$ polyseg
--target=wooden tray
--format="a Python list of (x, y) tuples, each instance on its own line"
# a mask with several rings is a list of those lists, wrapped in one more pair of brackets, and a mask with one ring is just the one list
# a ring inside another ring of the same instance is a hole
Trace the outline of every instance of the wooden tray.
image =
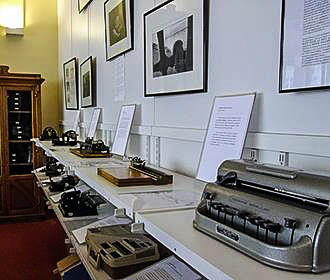
[(152, 185), (153, 185), (153, 179), (149, 176), (137, 171), (131, 169), (127, 167), (115, 167), (111, 168), (98, 168), (97, 171), (98, 174), (117, 186), (121, 187), (130, 186)]
[(71, 153), (76, 155), (82, 158), (108, 158), (112, 156), (112, 154), (111, 153), (105, 154), (99, 153), (95, 154), (83, 153), (82, 154), (79, 148), (75, 148), (77, 149), (70, 149), (70, 151)]

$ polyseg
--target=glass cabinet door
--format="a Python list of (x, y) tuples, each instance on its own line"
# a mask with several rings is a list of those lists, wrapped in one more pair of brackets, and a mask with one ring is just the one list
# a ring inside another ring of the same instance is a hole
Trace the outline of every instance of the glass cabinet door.
[(7, 90), (8, 112), (8, 131), (9, 153), (9, 175), (17, 175), (30, 174), (33, 169), (33, 157), (32, 143), (30, 140), (32, 137), (32, 91), (21, 91)]

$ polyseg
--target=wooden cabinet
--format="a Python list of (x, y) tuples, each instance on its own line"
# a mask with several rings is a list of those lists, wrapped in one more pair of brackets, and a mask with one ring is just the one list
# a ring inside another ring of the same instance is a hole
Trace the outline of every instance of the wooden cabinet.
[(31, 142), (31, 138), (38, 137), (41, 133), (41, 85), (44, 81), (40, 74), (23, 74), (9, 73), (9, 66), (0, 66), (0, 104), (1, 108), (0, 117), (0, 148), (1, 154), (0, 159), (1, 163), (0, 176), (0, 220), (16, 217), (22, 217), (39, 215), (43, 213), (43, 207), (40, 196), (41, 194), (36, 185), (35, 179), (31, 171), (41, 165), (41, 151)]

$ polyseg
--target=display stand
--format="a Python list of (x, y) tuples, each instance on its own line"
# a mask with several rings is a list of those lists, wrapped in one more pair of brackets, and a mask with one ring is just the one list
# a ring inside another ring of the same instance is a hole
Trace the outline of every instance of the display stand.
[(245, 141), (255, 98), (255, 93), (250, 94), (236, 95), (229, 96), (215, 97), (213, 107), (210, 117), (207, 131), (202, 152), (200, 159), (199, 166), (196, 178), (208, 182), (215, 182), (217, 178), (217, 170), (223, 161), (230, 159), (240, 159), (242, 155)]
[[(173, 186), (147, 186), (142, 189), (138, 186), (119, 188), (115, 186), (103, 178), (96, 174), (97, 166), (89, 167), (74, 166), (73, 170), (78, 177), (117, 208), (121, 208), (124, 213), (131, 218), (147, 232), (170, 249), (174, 253), (207, 278), (211, 280), (215, 279), (228, 280), (237, 280), (256, 279), (261, 276), (268, 280), (286, 279), (287, 280), (326, 280), (330, 279), (330, 272), (320, 274), (300, 273), (289, 272), (273, 268), (260, 263), (201, 232), (193, 228), (192, 224), (195, 214), (194, 206), (187, 210), (180, 207), (175, 202), (171, 207), (161, 209), (151, 206), (147, 209), (139, 207), (135, 207), (134, 202), (137, 194), (159, 191), (178, 190), (184, 190), (188, 192), (196, 192), (201, 198), (205, 183), (189, 177), (174, 173)], [(66, 228), (66, 232), (71, 235), (72, 242), (88, 271), (93, 275), (93, 279), (110, 279), (101, 271), (96, 271), (88, 265), (86, 246), (77, 246), (77, 243), (71, 233), (73, 229), (77, 229), (77, 223), (81, 227), (85, 225), (83, 221), (64, 222), (59, 214), (59, 220)], [(67, 150), (60, 153), (50, 150), (46, 145), (45, 152), (55, 156), (65, 165), (71, 164), (74, 157), (76, 157)], [(116, 159), (110, 158), (107, 164), (126, 164)], [(160, 192), (159, 196), (164, 195)]]

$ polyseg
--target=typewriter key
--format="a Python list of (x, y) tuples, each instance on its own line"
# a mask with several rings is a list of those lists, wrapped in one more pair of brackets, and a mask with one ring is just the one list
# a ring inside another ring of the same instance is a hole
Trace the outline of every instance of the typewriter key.
[(281, 225), (277, 223), (275, 223), (271, 221), (265, 221), (267, 222), (263, 223), (263, 226), (266, 230), (266, 242), (268, 242), (268, 233), (271, 232), (275, 234), (275, 245), (277, 245), (278, 235), (278, 234), (281, 230)]
[(217, 219), (220, 223), (220, 209), (224, 206), (220, 203), (212, 203), (211, 207), (217, 211)]
[(246, 221), (249, 214), (248, 212), (244, 211), (239, 211), (239, 213), (237, 215), (239, 218), (244, 220), (243, 225), (243, 231), (245, 234), (246, 226)]
[(297, 221), (293, 219), (288, 218), (284, 218), (284, 227), (290, 229), (291, 229), (291, 233), (290, 242), (289, 241), (290, 247), (293, 243), (294, 232), (295, 230), (297, 225)]

